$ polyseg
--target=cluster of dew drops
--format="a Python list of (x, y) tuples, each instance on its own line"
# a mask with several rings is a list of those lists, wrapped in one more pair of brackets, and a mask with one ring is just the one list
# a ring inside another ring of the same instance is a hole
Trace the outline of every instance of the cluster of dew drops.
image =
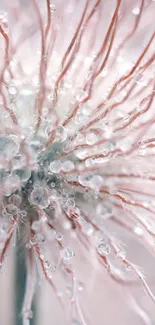
[[(46, 242), (44, 236), (40, 231), (40, 223), (47, 220), (52, 224), (51, 216), (55, 207), (55, 202), (58, 202), (61, 207), (66, 211), (72, 209), (76, 213), (80, 215), (80, 211), (76, 206), (76, 193), (74, 189), (67, 189), (63, 177), (63, 173), (69, 174), (75, 167), (77, 158), (72, 155), (70, 159), (66, 158), (62, 160), (56, 158), (57, 152), (60, 154), (63, 146), (63, 152), (67, 152), (71, 148), (67, 149), (67, 138), (68, 136), (66, 128), (58, 124), (56, 131), (56, 136), (55, 141), (49, 151), (40, 150), (43, 140), (41, 139), (34, 140), (32, 135), (28, 137), (27, 143), (29, 158), (30, 156), (29, 166), (26, 165), (24, 153), (22, 151), (21, 138), (13, 134), (4, 134), (0, 135), (0, 153), (1, 163), (0, 178), (3, 194), (3, 202), (1, 205), (1, 215), (2, 213), (0, 233), (1, 251), (3, 250), (3, 245), (8, 233), (9, 224), (13, 224), (15, 215), (18, 219), (20, 224), (19, 228), (25, 227), (27, 230), (27, 225), (29, 221), (29, 210), (36, 207), (43, 211), (50, 211), (49, 216), (42, 215), (41, 221), (35, 218), (31, 226), (32, 231), (37, 234), (26, 243), (26, 248), (31, 249), (36, 243), (43, 244)], [(102, 177), (93, 173), (86, 173), (82, 174), (78, 173), (73, 180), (78, 179), (79, 184), (85, 187), (89, 185), (94, 190), (102, 181)], [(73, 248), (69, 246), (64, 246), (60, 252), (60, 257), (64, 262), (68, 262), (75, 257), (75, 252)], [(44, 250), (40, 250), (40, 258), (44, 261), (44, 265), (50, 278), (58, 266), (52, 265), (50, 261), (45, 258)], [(105, 219), (110, 217), (111, 213), (111, 206), (99, 204), (97, 208), (98, 215), (104, 215)], [(50, 237), (59, 243), (63, 241), (63, 232), (49, 229)], [(110, 252), (110, 246), (103, 240), (98, 245), (98, 253), (108, 255)], [(81, 218), (81, 222), (84, 230), (87, 235), (92, 235), (94, 230), (91, 224)], [(11, 97), (17, 96), (17, 87), (11, 86), (8, 90)], [(33, 95), (26, 88), (21, 90), (26, 102), (28, 96)], [(80, 280), (77, 284), (77, 291), (83, 291), (84, 285)], [(88, 135), (87, 143), (94, 143), (93, 135)], [(44, 130), (46, 138), (49, 134), (49, 125), (45, 126)], [(70, 229), (70, 225), (64, 222), (64, 230)], [(80, 323), (77, 319), (73, 319), (73, 325), (79, 325)], [(71, 289), (67, 284), (67, 294), (71, 296)], [(83, 117), (87, 116), (87, 110), (87, 106), (84, 111), (86, 113)], [(20, 234), (20, 228), (17, 233), (17, 238)], [(57, 295), (62, 295), (62, 292), (58, 292)], [(7, 113), (5, 118), (8, 118)]]

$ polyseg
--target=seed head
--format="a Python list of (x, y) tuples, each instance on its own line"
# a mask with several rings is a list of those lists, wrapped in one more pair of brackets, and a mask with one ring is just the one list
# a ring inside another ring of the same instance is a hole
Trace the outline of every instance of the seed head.
[[(137, 314), (144, 324), (151, 324), (151, 317), (135, 299), (133, 287), (140, 286), (144, 289), (150, 303), (155, 303), (155, 296), (138, 264), (140, 259), (135, 259), (134, 250), (140, 250), (142, 256), (144, 246), (148, 257), (155, 254), (154, 153), (155, 140), (154, 135), (155, 118), (154, 114), (155, 78), (154, 74), (155, 62), (155, 33), (153, 24), (155, 12), (154, 2), (150, 0), (114, 0), (56, 1), (52, 3), (48, 0), (38, 0), (9, 2), (7, 10), (0, 13), (0, 35), (1, 53), (0, 88), (0, 208), (1, 212), (0, 227), (0, 265), (3, 273), (3, 265), (10, 248), (18, 239), (18, 230), (20, 235), (20, 244), (25, 250), (27, 278), (22, 313), (23, 325), (29, 325), (33, 317), (32, 308), (38, 277), (44, 278), (52, 288), (66, 318), (66, 324), (79, 325), (91, 325), (88, 315), (87, 304), (81, 308), (80, 295), (90, 285), (82, 283), (79, 277), (79, 270), (84, 268), (85, 259), (89, 260), (94, 274), (101, 266), (108, 273), (109, 281), (128, 287), (132, 296), (132, 312)], [(60, 276), (61, 286), (57, 280), (57, 275)], [(126, 244), (125, 250), (122, 241)]]

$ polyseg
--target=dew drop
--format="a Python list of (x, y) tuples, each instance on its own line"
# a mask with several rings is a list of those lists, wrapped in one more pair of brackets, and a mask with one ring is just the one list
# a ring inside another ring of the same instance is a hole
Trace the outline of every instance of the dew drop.
[(89, 120), (89, 117), (83, 114), (81, 113), (83, 112), (78, 112), (75, 118), (75, 124), (79, 124), (84, 125), (82, 124), (87, 124)]
[(43, 234), (41, 233), (37, 234), (36, 238), (37, 236), (37, 241), (41, 243), (44, 243), (45, 242), (45, 238)]
[(0, 10), (0, 21), (1, 19), (3, 22), (4, 18), (5, 20), (8, 15), (6, 11), (4, 11)]
[(16, 156), (19, 150), (19, 145), (17, 141), (15, 141), (14, 137), (10, 135), (11, 136), (5, 136), (1, 135), (0, 138), (0, 156), (1, 156), (6, 159), (10, 159)]
[[(56, 199), (58, 196), (58, 191), (56, 189), (52, 189), (50, 195), (50, 196), (52, 200), (56, 200)], [(53, 205), (52, 208), (53, 210)]]
[(66, 89), (70, 89), (72, 86), (72, 81), (68, 80), (64, 82), (66, 83), (64, 85)]
[(55, 183), (53, 182), (52, 181), (50, 185), (53, 189), (55, 187)]
[(126, 257), (126, 252), (123, 250), (121, 250), (117, 252), (117, 257), (118, 259), (123, 261)]
[(76, 97), (77, 101), (83, 101), (87, 95), (87, 92), (82, 89), (80, 89), (77, 93)]
[(136, 7), (132, 10), (132, 13), (135, 15), (139, 15), (140, 11), (140, 8)]
[(85, 233), (89, 236), (91, 236), (94, 232), (94, 228), (92, 224), (87, 222), (83, 222), (83, 229)]
[(47, 270), (46, 272), (49, 279), (52, 279), (53, 276), (51, 271)]
[(61, 291), (57, 291), (57, 295), (58, 297), (62, 297), (63, 295), (63, 291), (59, 290)]
[(32, 248), (32, 246), (30, 242), (29, 241), (26, 245), (26, 247), (28, 250)]
[(40, 259), (43, 260), (44, 260), (44, 256), (43, 252), (40, 252)]
[(22, 182), (24, 182), (28, 181), (31, 176), (31, 171), (28, 169), (23, 169), (19, 170), (16, 170), (16, 173), (19, 177)]
[(56, 160), (52, 162), (51, 161), (50, 168), (51, 172), (55, 173), (59, 173), (61, 171), (62, 165), (61, 161), (57, 160)]
[(75, 200), (69, 198), (66, 203), (67, 207), (74, 207), (75, 205)]
[(46, 117), (47, 117), (49, 112), (48, 108), (44, 107), (42, 111), (43, 116)]
[(143, 230), (141, 227), (137, 226), (136, 226), (134, 230), (135, 234), (137, 234), (139, 236), (143, 236), (144, 231)]
[(61, 250), (61, 257), (65, 260), (69, 260), (73, 258), (75, 254), (74, 253), (74, 252), (71, 248), (67, 247)]
[(92, 188), (95, 190), (99, 190), (102, 186), (104, 182), (104, 180), (102, 176), (98, 175), (94, 175), (90, 182), (91, 189)]
[(65, 143), (64, 147), (63, 145), (63, 151), (66, 153), (70, 152), (73, 148), (73, 142), (71, 141), (67, 141), (67, 143)]
[(7, 177), (6, 178), (4, 182), (4, 195), (6, 196), (10, 196), (13, 192), (19, 188), (20, 184), (20, 180), (18, 176), (16, 175), (10, 175)]
[(108, 219), (112, 216), (113, 212), (112, 206), (108, 203), (101, 203), (99, 204), (98, 204), (96, 209), (97, 215), (101, 217), (104, 220)]
[(3, 223), (1, 228), (0, 229), (0, 234), (4, 234), (2, 235), (7, 234), (8, 224), (9, 223)]
[(81, 293), (84, 289), (84, 285), (83, 282), (79, 281), (77, 285), (78, 285), (78, 289)]
[(66, 128), (60, 125), (58, 125), (56, 129), (56, 141), (63, 142), (67, 139), (67, 130), (65, 129)]
[(44, 263), (46, 269), (50, 268), (51, 265), (49, 261), (46, 260)]
[(58, 232), (56, 235), (56, 240), (58, 241), (62, 241), (63, 239), (63, 235), (62, 234)]
[(128, 272), (132, 270), (132, 269), (130, 265), (126, 265), (126, 271), (128, 271)]
[(69, 286), (66, 287), (66, 292), (67, 296), (71, 298), (72, 294), (72, 288)]
[(52, 270), (54, 273), (57, 269), (57, 266), (55, 265), (52, 266)]
[(35, 187), (31, 193), (30, 197), (30, 201), (35, 205), (37, 205), (41, 207), (41, 208), (45, 208), (49, 205), (49, 201), (48, 192), (46, 188), (40, 187)]
[(111, 250), (110, 246), (106, 241), (105, 243), (104, 241), (100, 243), (97, 248), (99, 254), (102, 255), (109, 255)]
[(51, 12), (55, 12), (56, 10), (56, 5), (54, 4), (50, 4), (50, 8)]
[(35, 236), (33, 236), (30, 240), (29, 242), (32, 246), (36, 244), (37, 242), (37, 237)]
[(8, 89), (9, 94), (13, 96), (15, 96), (17, 93), (17, 88), (14, 86), (10, 86)]
[(7, 206), (6, 204), (5, 210), (8, 215), (13, 215), (14, 216), (18, 214), (18, 208), (13, 204), (8, 204)]
[(35, 230), (33, 231), (38, 232), (40, 228), (40, 221), (36, 220), (37, 221), (33, 221), (32, 226), (31, 225), (32, 230)]
[(92, 145), (96, 143), (98, 141), (98, 137), (97, 136), (95, 133), (91, 132), (90, 134), (89, 132), (87, 136), (86, 134), (86, 142), (88, 145)]
[(93, 178), (94, 177), (94, 173), (90, 172), (86, 173), (83, 173), (79, 175), (78, 180), (80, 184), (84, 186), (88, 186)]
[(16, 194), (14, 194), (10, 196), (9, 199), (9, 203), (11, 203), (18, 207), (20, 206), (22, 200), (20, 196)]
[(82, 114), (89, 117), (92, 110), (92, 109), (89, 105), (85, 103), (85, 105), (84, 103), (81, 109)]
[(68, 160), (62, 163), (62, 170), (66, 172), (68, 172), (74, 169), (74, 167), (75, 167), (73, 162), (69, 160)]
[(22, 210), (21, 212), (20, 210), (20, 215), (22, 218), (26, 217), (27, 213), (27, 211), (26, 210)]
[[(30, 321), (28, 320), (33, 318), (33, 314), (32, 310), (26, 310), (24, 313), (25, 320), (26, 320)], [(24, 325), (27, 324), (26, 322)], [(28, 324), (30, 324), (29, 322)]]

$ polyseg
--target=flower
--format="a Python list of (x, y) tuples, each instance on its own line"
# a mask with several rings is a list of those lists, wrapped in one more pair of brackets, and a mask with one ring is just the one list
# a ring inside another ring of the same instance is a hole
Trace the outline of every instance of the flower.
[[(116, 282), (129, 288), (132, 311), (146, 324), (151, 324), (152, 317), (146, 306), (142, 306), (141, 300), (137, 301), (134, 287), (141, 286), (146, 292), (148, 304), (155, 303), (155, 296), (138, 262), (137, 250), (144, 258), (143, 246), (147, 253), (146, 261), (155, 252), (154, 155), (154, 97), (155, 93), (154, 62), (155, 33), (153, 24), (154, 12), (154, 5), (152, 1), (99, 0), (93, 1), (56, 1), (54, 5), (50, 0), (39, 1), (33, 0), (27, 4), (16, 2), (8, 5), (8, 12), (3, 11), (0, 15), (0, 29), (3, 58), (0, 77), (1, 111), (0, 155), (1, 197), (0, 244), (0, 265), (3, 271), (3, 264), (10, 248), (18, 238), (18, 230), (20, 234), (20, 244), (23, 245), (26, 257), (26, 269), (27, 277), (22, 312), (23, 325), (29, 325), (33, 316), (32, 307), (38, 276), (45, 279), (53, 291), (68, 324), (77, 325), (85, 325), (90, 323), (87, 306), (80, 306), (80, 292), (89, 285), (82, 282), (80, 278), (86, 259), (90, 262), (93, 273), (98, 274), (98, 269), (102, 266), (106, 271), (112, 284)], [(105, 312), (103, 308), (102, 320)]]

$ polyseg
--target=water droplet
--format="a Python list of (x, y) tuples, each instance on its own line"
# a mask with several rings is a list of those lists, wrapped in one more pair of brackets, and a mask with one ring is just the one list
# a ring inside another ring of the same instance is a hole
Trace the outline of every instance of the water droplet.
[(45, 107), (42, 109), (42, 113), (44, 117), (48, 116), (49, 110), (47, 107)]
[(40, 225), (41, 225), (39, 220), (36, 220), (35, 222), (34, 220), (31, 227), (33, 231), (34, 230), (36, 232), (38, 232), (40, 229)]
[(140, 11), (140, 8), (136, 7), (132, 10), (132, 13), (135, 15), (139, 15)]
[(22, 210), (21, 212), (20, 210), (20, 215), (22, 218), (26, 217), (27, 213), (27, 211), (26, 210)]
[(79, 281), (78, 284), (78, 289), (80, 292), (84, 290), (84, 286), (83, 282)]
[[(52, 189), (50, 193), (50, 195), (51, 199), (55, 201), (58, 197), (58, 191), (56, 189)], [(52, 207), (53, 209), (53, 204)]]
[(126, 269), (127, 271), (131, 271), (132, 269), (130, 265), (126, 265)]
[(21, 202), (22, 201), (20, 196), (16, 194), (13, 194), (13, 196), (12, 194), (10, 198), (9, 196), (9, 203), (11, 203), (18, 207), (20, 206)]
[(51, 12), (55, 12), (56, 11), (56, 7), (55, 4), (50, 4), (50, 8)]
[(32, 248), (32, 246), (30, 242), (29, 241), (26, 245), (26, 247), (28, 250)]
[(102, 186), (104, 183), (104, 178), (102, 176), (98, 175), (94, 175), (90, 182), (91, 189), (92, 188), (95, 190), (99, 190)]
[[(3, 223), (1, 228), (0, 229), (0, 234), (7, 234), (8, 224), (6, 221), (5, 223)], [(3, 215), (3, 214), (2, 213), (2, 215)]]
[(66, 172), (68, 172), (74, 169), (75, 167), (73, 162), (69, 160), (68, 160), (62, 163), (62, 170)]
[(65, 129), (66, 128), (60, 125), (58, 125), (56, 129), (56, 141), (63, 142), (67, 139), (67, 130)]
[(62, 241), (63, 239), (63, 235), (62, 234), (58, 232), (56, 235), (56, 240), (58, 241)]
[(6, 11), (4, 11), (0, 10), (0, 20), (4, 21), (2, 20), (5, 19), (8, 15)]
[(50, 268), (51, 265), (49, 261), (46, 260), (44, 263), (46, 269)]
[(52, 270), (54, 273), (57, 269), (57, 266), (55, 265), (52, 266)]
[(110, 246), (106, 241), (105, 243), (104, 241), (100, 243), (97, 248), (99, 254), (102, 255), (109, 255), (111, 250)]
[(53, 182), (52, 181), (50, 185), (53, 189), (55, 187), (55, 183)]
[(51, 161), (50, 168), (51, 172), (55, 173), (59, 173), (61, 171), (62, 165), (61, 161), (57, 160), (56, 160), (52, 162)]
[(63, 151), (66, 153), (70, 152), (73, 148), (73, 142), (71, 141), (67, 141), (63, 147)]
[(16, 170), (16, 174), (19, 176), (21, 181), (24, 182), (28, 181), (31, 176), (31, 170), (27, 169), (19, 169), (21, 170)]
[(90, 172), (86, 173), (83, 173), (79, 175), (78, 180), (80, 184), (84, 186), (88, 186), (89, 185), (91, 181), (94, 176), (94, 173)]
[(1, 135), (0, 138), (0, 156), (1, 156), (6, 159), (10, 159), (16, 156), (19, 150), (19, 145), (17, 141), (17, 138), (15, 141), (15, 137), (10, 135), (11, 136), (7, 136)]
[(81, 89), (79, 90), (78, 91), (76, 97), (77, 101), (82, 101), (86, 98), (87, 94), (87, 92), (82, 89)]
[(91, 236), (94, 232), (94, 228), (92, 224), (87, 222), (82, 221), (84, 222), (82, 224), (84, 232), (89, 236)]
[(70, 207), (74, 207), (75, 205), (75, 201), (74, 200), (69, 198), (66, 203), (67, 206)]
[(92, 132), (90, 134), (89, 132), (86, 136), (86, 142), (88, 145), (92, 145), (96, 143), (98, 140), (98, 138), (96, 134)]
[(92, 109), (88, 104), (84, 103), (82, 107), (81, 106), (81, 110), (82, 114), (88, 117), (90, 116)]
[(79, 111), (75, 117), (75, 123), (78, 124), (82, 124), (80, 125), (87, 124), (89, 120), (89, 117), (85, 115), (80, 111)]
[(9, 196), (19, 188), (20, 184), (20, 180), (18, 176), (16, 175), (9, 175), (4, 181), (4, 194), (5, 196)]
[(102, 203), (98, 204), (96, 209), (97, 215), (101, 217), (101, 218), (105, 220), (111, 217), (113, 213), (113, 210), (111, 204), (107, 203)]
[(45, 238), (43, 234), (41, 233), (37, 234), (36, 238), (37, 236), (37, 241), (41, 243), (44, 243), (45, 242)]
[(27, 319), (28, 320), (33, 318), (33, 314), (32, 310), (26, 310), (25, 312), (24, 310), (24, 315), (25, 319)]
[(74, 251), (70, 248), (67, 247), (61, 250), (61, 255), (64, 260), (69, 260), (73, 258), (75, 254), (74, 255)]
[(72, 81), (70, 80), (65, 81), (65, 85), (64, 83), (65, 88), (69, 89), (72, 88)]
[(117, 258), (123, 261), (126, 257), (126, 252), (123, 250), (121, 250), (117, 252)]
[(42, 187), (35, 187), (31, 193), (30, 197), (30, 201), (35, 205), (37, 205), (41, 207), (42, 208), (46, 208), (49, 204), (49, 198), (47, 189)]
[(18, 214), (18, 208), (13, 204), (8, 204), (7, 206), (6, 204), (5, 210), (7, 215), (13, 215), (14, 216)]
[(137, 234), (139, 236), (143, 236), (144, 231), (143, 230), (141, 227), (137, 226), (136, 226), (134, 230), (135, 234)]
[(67, 297), (68, 295), (71, 299), (72, 293), (72, 288), (69, 286), (67, 286), (66, 289)]
[(35, 245), (37, 243), (37, 239), (36, 236), (34, 236), (30, 239), (30, 243), (29, 241), (30, 245), (34, 246), (32, 245)]
[(15, 96), (17, 93), (17, 88), (14, 86), (10, 86), (8, 89), (9, 94), (13, 96)]
[(44, 260), (44, 255), (42, 251), (40, 253), (40, 259), (43, 260)]

